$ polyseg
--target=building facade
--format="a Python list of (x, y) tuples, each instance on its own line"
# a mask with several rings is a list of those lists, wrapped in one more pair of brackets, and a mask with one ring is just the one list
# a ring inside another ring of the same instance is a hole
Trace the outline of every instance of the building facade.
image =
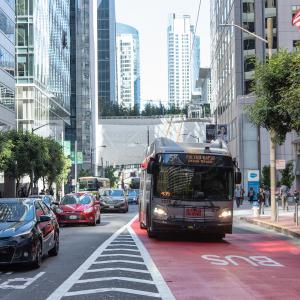
[(82, 153), (82, 163), (79, 164), (79, 169), (90, 169), (91, 165), (91, 154), (92, 122), (91, 84), (90, 71), (90, 25), (91, 21), (89, 12), (90, 10), (89, 0), (79, 1), (80, 0), (70, 1), (70, 79), (71, 85), (70, 108), (70, 125), (66, 125), (65, 135), (65, 139), (71, 143), (71, 150), (75, 151), (75, 141), (77, 141), (77, 151)]
[[(200, 67), (200, 62), (196, 59), (200, 59), (200, 54), (198, 55), (197, 51), (200, 51), (198, 46), (199, 38), (195, 37), (194, 28), (191, 23), (191, 17), (187, 15), (180, 16), (180, 15), (173, 14), (169, 17), (168, 36), (168, 82), (169, 106), (174, 107), (183, 108), (190, 102), (193, 89), (196, 85), (196, 80), (199, 72), (194, 73), (194, 65)], [(193, 74), (197, 74), (196, 78), (193, 78)], [(196, 50), (192, 51), (192, 49), (198, 49)], [(194, 44), (196, 48), (193, 48)]]
[(0, 1), (0, 130), (6, 130), (11, 129), (15, 127), (15, 81), (14, 77), (15, 73), (15, 1), (13, 0)]
[[(267, 39), (267, 18), (273, 18), (273, 53), (279, 48), (285, 48), (292, 49), (297, 29), (292, 27), (292, 14), (299, 0), (268, 0), (264, 1), (258, 0), (243, 0), (217, 1), (211, 1), (211, 71), (212, 93), (211, 107), (216, 122), (220, 124), (227, 124), (228, 130), (229, 147), (233, 155), (237, 160), (243, 173), (245, 188), (247, 181), (247, 174), (249, 170), (261, 169), (265, 165), (269, 164), (269, 158), (268, 137), (265, 131), (256, 127), (248, 120), (245, 107), (255, 102), (255, 97), (251, 92), (251, 86), (253, 82), (255, 59), (263, 61), (268, 54), (265, 43), (242, 31), (232, 26), (219, 26), (223, 24), (236, 24), (262, 37)], [(277, 148), (277, 158), (282, 158), (282, 152), (287, 160), (295, 154), (288, 137), (286, 145)]]
[(111, 103), (116, 103), (116, 40), (116, 28), (115, 5), (115, 0), (98, 0), (97, 15), (98, 37), (98, 101), (99, 117), (106, 114), (109, 110)]
[(116, 45), (117, 53), (117, 75), (118, 97), (118, 104), (124, 106), (128, 108), (133, 108), (135, 107), (140, 108), (140, 60), (139, 35), (137, 30), (129, 25), (117, 23), (117, 28)]
[(16, 100), (17, 104), (16, 109), (18, 129), (25, 130), (32, 130), (41, 135), (50, 136), (58, 140), (63, 139), (64, 124), (69, 121), (70, 97), (70, 45), (69, 22), (70, 4), (69, 0), (48, 0), (42, 1), (16, 0), (16, 87), (17, 91)]

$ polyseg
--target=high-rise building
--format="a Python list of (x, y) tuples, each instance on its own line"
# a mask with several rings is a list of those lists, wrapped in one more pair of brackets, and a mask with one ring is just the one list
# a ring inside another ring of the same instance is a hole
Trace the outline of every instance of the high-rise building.
[[(259, 169), (265, 165), (269, 164), (269, 150), (268, 145), (264, 143), (268, 138), (265, 131), (254, 126), (249, 121), (246, 111), (246, 106), (255, 102), (255, 96), (251, 91), (251, 86), (253, 82), (255, 59), (262, 61), (266, 59), (268, 53), (266, 44), (245, 32), (231, 26), (219, 26), (223, 24), (236, 24), (262, 37), (267, 39), (267, 18), (273, 18), (273, 53), (278, 48), (286, 48), (292, 50), (299, 33), (292, 25), (291, 21), (293, 13), (300, 7), (300, 0), (276, 0), (265, 0), (220, 1), (214, 0), (211, 4), (211, 67), (212, 99), (211, 105), (217, 124), (227, 124), (229, 145), (232, 154), (237, 160), (244, 176), (244, 182), (246, 186), (248, 170)], [(277, 148), (277, 158), (292, 159), (294, 150), (290, 141), (288, 145)]]
[(118, 23), (117, 26), (116, 48), (117, 50), (117, 73), (118, 95), (118, 104), (122, 105), (128, 108), (140, 107), (140, 61), (139, 40), (139, 36), (138, 31), (134, 28), (128, 25)]
[(0, 131), (10, 129), (15, 126), (15, 81), (14, 77), (15, 69), (15, 1), (13, 0), (0, 1)]
[(71, 142), (71, 149), (75, 151), (75, 141), (77, 141), (77, 151), (81, 153), (83, 159), (82, 164), (79, 164), (79, 169), (89, 169), (91, 164), (91, 152), (92, 118), (91, 88), (90, 65), (90, 26), (91, 20), (89, 0), (77, 1), (70, 1), (70, 74), (71, 86), (70, 109), (70, 125), (66, 126), (65, 135), (65, 139)]
[(98, 30), (98, 102), (99, 116), (105, 115), (108, 111), (111, 103), (116, 103), (116, 50), (115, 52), (116, 44), (116, 29), (115, 6), (115, 0), (98, 0), (97, 22)]
[(201, 104), (210, 104), (211, 102), (211, 72), (210, 68), (200, 68), (199, 73), (199, 77), (198, 82), (199, 88), (201, 91)]
[(168, 82), (169, 106), (181, 108), (185, 107), (191, 100), (192, 92), (196, 87), (196, 82), (200, 65), (200, 48), (199, 50), (200, 43), (199, 38), (195, 36), (194, 27), (191, 23), (191, 17), (187, 15), (179, 16), (181, 15), (172, 14), (169, 19), (168, 34)]
[(17, 95), (16, 94), (17, 105), (16, 109), (17, 115), (17, 125), (19, 129), (28, 130), (32, 130), (41, 135), (50, 136), (58, 140), (62, 139), (65, 122), (69, 122), (70, 96), (70, 44), (69, 21), (70, 5), (69, 0), (46, 0), (42, 1), (16, 0), (16, 81)]

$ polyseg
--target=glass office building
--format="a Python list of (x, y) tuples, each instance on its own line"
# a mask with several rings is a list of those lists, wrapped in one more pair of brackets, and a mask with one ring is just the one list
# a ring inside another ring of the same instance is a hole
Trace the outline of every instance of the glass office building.
[(97, 17), (98, 35), (98, 99), (99, 117), (106, 114), (109, 109), (111, 103), (116, 101), (116, 49), (116, 29), (115, 6), (115, 0), (98, 0), (98, 13)]
[(17, 117), (17, 125), (19, 129), (28, 130), (34, 130), (40, 127), (37, 132), (38, 134), (52, 137), (56, 139), (61, 139), (65, 121), (69, 123), (70, 97), (70, 43), (69, 22), (70, 4), (69, 0), (46, 0), (42, 1), (24, 0), (16, 0), (16, 71), (17, 93), (16, 97), (17, 103), (16, 109)]
[(10, 0), (6, 0), (4, 1), (0, 1), (0, 130), (6, 130), (15, 127), (15, 81), (14, 77), (15, 67), (15, 5), (14, 1)]

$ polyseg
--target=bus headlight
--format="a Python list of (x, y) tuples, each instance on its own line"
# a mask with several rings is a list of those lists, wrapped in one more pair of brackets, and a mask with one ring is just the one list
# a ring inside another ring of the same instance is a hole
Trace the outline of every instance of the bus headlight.
[(232, 216), (232, 214), (231, 210), (226, 209), (224, 210), (219, 214), (219, 218), (228, 218)]
[(154, 212), (154, 215), (161, 217), (165, 217), (167, 216), (167, 212), (161, 207), (156, 206), (154, 209), (153, 214)]

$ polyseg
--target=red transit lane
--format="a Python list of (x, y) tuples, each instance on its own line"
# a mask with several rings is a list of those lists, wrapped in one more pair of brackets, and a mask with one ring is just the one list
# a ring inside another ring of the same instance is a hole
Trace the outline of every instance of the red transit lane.
[(177, 240), (166, 240), (149, 239), (145, 230), (139, 229), (139, 222), (134, 222), (132, 227), (150, 254), (160, 272), (169, 286), (176, 299), (240, 299), (244, 300), (263, 299), (300, 299), (300, 248), (280, 235), (268, 233), (255, 233), (249, 232), (227, 235), (223, 242), (209, 242)]

